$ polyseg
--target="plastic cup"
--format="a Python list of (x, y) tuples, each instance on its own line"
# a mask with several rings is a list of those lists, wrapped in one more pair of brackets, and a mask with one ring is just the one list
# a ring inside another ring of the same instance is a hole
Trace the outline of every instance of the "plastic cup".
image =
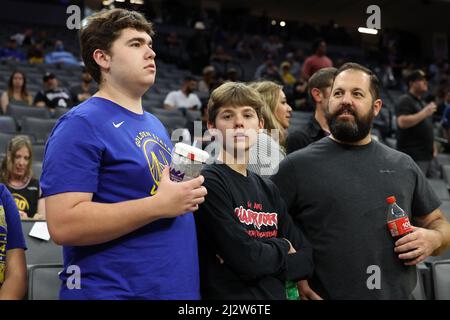
[(177, 182), (187, 181), (195, 178), (199, 176), (202, 169), (209, 157), (209, 154), (205, 151), (196, 147), (183, 143), (177, 143), (174, 147), (172, 155), (172, 162), (170, 168), (170, 180)]

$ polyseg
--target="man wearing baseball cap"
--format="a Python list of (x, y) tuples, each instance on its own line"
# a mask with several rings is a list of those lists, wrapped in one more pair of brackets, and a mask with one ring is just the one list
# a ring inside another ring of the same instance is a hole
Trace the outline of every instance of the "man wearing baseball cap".
[(408, 87), (408, 92), (399, 98), (398, 102), (395, 107), (397, 119), (397, 149), (411, 156), (421, 169), (425, 175), (430, 176), (431, 172), (431, 162), (436, 154), (436, 149), (434, 145), (434, 136), (432, 118), (433, 113), (438, 109), (434, 101), (427, 104), (422, 100), (423, 95), (429, 90), (425, 73), (421, 70), (413, 70), (406, 80)]
[(64, 88), (59, 87), (59, 82), (54, 73), (46, 72), (43, 77), (43, 90), (39, 91), (36, 95), (34, 100), (34, 104), (38, 107), (48, 107), (51, 111), (58, 107), (67, 108), (72, 106), (71, 100), (71, 96), (68, 90)]

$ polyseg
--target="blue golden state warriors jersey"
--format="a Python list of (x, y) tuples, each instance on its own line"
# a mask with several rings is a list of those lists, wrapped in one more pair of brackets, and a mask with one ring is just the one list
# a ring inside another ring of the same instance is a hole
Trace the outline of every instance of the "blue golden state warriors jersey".
[[(157, 118), (146, 112), (141, 115), (132, 112), (106, 99), (93, 97), (64, 115), (54, 128), (46, 146), (41, 184), (44, 197), (65, 192), (85, 192), (92, 193), (94, 202), (113, 203), (147, 197), (156, 194), (164, 165), (170, 165), (171, 160), (172, 144), (166, 130)], [(191, 212), (173, 219), (161, 219), (120, 238), (103, 244), (90, 246), (64, 246), (64, 257), (65, 271), (60, 275), (63, 281), (60, 298), (92, 299), (199, 299), (199, 291), (197, 247), (194, 219)], [(71, 265), (77, 265), (81, 273), (81, 289), (69, 289), (65, 282), (70, 276), (66, 269)], [(123, 212), (124, 218), (129, 213)]]
[(4, 184), (0, 184), (0, 288), (5, 279), (6, 261), (6, 255), (8, 250), (20, 248), (26, 249), (25, 241), (23, 235), (19, 213), (12, 196)]

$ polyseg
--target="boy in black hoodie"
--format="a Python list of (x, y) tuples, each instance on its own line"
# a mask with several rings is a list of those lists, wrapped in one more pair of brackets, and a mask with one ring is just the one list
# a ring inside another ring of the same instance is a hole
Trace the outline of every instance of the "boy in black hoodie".
[(202, 172), (205, 179), (204, 185), (208, 191), (208, 195), (195, 217), (197, 227), (200, 262), (201, 294), (203, 299), (286, 299), (285, 281), (297, 281), (307, 278), (313, 271), (312, 252), (310, 245), (294, 225), (276, 186), (269, 180), (247, 170), (249, 148), (255, 142), (257, 131), (263, 128), (261, 112), (262, 101), (257, 91), (242, 83), (228, 82), (213, 91), (208, 104), (208, 128), (214, 136), (220, 152), (216, 163), (206, 166)]

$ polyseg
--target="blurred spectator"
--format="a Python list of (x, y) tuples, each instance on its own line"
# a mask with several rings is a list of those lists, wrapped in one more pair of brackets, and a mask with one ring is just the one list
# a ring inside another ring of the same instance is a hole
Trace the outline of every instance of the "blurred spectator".
[(264, 103), (261, 110), (264, 121), (264, 129), (267, 131), (258, 133), (256, 143), (250, 148), (248, 169), (260, 175), (268, 176), (275, 173), (279, 163), (285, 156), (285, 143), (287, 134), (287, 130), (290, 124), (290, 120), (292, 109), (287, 102), (282, 86), (271, 81), (262, 81), (251, 84), (251, 87), (257, 90), (261, 97)]
[(9, 143), (6, 152), (6, 156), (2, 162), (1, 167), (1, 181), (9, 190), (14, 198), (21, 217), (23, 219), (45, 219), (45, 206), (44, 199), (40, 198), (41, 192), (39, 185), (39, 180), (34, 178), (32, 172), (32, 164), (33, 158), (31, 142), (27, 136), (15, 136)]
[(267, 55), (268, 54), (269, 54), (276, 58), (277, 56), (278, 58), (279, 53), (284, 46), (279, 37), (277, 36), (272, 35), (268, 37), (268, 38), (263, 44), (263, 49)]
[(34, 104), (38, 107), (46, 107), (53, 111), (56, 107), (68, 108), (72, 106), (70, 92), (64, 88), (60, 88), (58, 80), (54, 74), (47, 72), (43, 78), (43, 87), (45, 88), (37, 93), (34, 99)]
[(253, 35), (250, 40), (249, 45), (251, 52), (252, 50), (253, 56), (258, 56), (263, 53), (262, 42), (261, 36), (257, 35)]
[(23, 38), (22, 46), (29, 46), (35, 44), (35, 40), (33, 36), (33, 29), (29, 28), (27, 28), (24, 33), (24, 40)]
[(300, 68), (302, 66), (305, 60), (305, 54), (303, 49), (301, 48), (299, 48), (295, 51), (294, 60), (300, 64)]
[(44, 52), (41, 44), (35, 44), (31, 45), (27, 53), (27, 57), (28, 61), (30, 64), (35, 64), (33, 63), (39, 64), (44, 63)]
[(165, 44), (167, 48), (167, 52), (165, 53), (164, 57), (168, 62), (172, 63), (176, 63), (180, 61), (182, 50), (181, 43), (176, 32), (170, 32), (165, 39)]
[(296, 79), (294, 75), (292, 74), (291, 70), (291, 66), (289, 62), (285, 61), (286, 62), (282, 62), (280, 66), (280, 75), (284, 85), (287, 86), (291, 87), (296, 81)]
[(450, 86), (450, 81), (449, 79), (445, 77), (441, 77), (439, 83), (433, 91), (434, 93), (430, 94), (429, 96), (424, 99), (427, 100), (435, 100), (435, 101), (437, 105), (437, 110), (433, 115), (433, 122), (440, 122), (442, 119), (444, 112), (446, 108), (446, 99)]
[(314, 54), (308, 57), (303, 64), (302, 71), (306, 79), (308, 79), (317, 71), (322, 68), (328, 67), (332, 67), (333, 64), (330, 58), (326, 56), (326, 42), (322, 39), (318, 39), (313, 43), (312, 50)]
[(53, 43), (48, 39), (47, 32), (44, 30), (43, 30), (39, 32), (36, 38), (35, 42), (40, 45), (43, 50), (45, 50), (51, 47), (52, 47)]
[(224, 47), (222, 45), (218, 45), (215, 50), (212, 54), (210, 58), (211, 61), (214, 61), (224, 63), (228, 62), (232, 60), (232, 56), (226, 52), (225, 51)]
[(421, 70), (416, 70), (407, 77), (408, 92), (399, 98), (396, 107), (397, 124), (398, 128), (397, 133), (397, 149), (411, 156), (428, 178), (433, 176), (431, 163), (437, 152), (434, 142), (434, 127), (432, 121), (432, 116), (437, 108), (435, 102), (430, 102), (426, 104), (422, 97), (428, 91), (428, 87), (425, 73)]
[(26, 85), (26, 77), (24, 73), (20, 71), (14, 71), (11, 75), (8, 82), (8, 87), (7, 91), (3, 92), (1, 96), (1, 109), (4, 115), (7, 113), (8, 105), (10, 104), (21, 105), (25, 105), (29, 106), (32, 102), (32, 96), (28, 93)]
[(231, 67), (227, 69), (225, 80), (235, 82), (239, 80), (238, 77), (238, 72), (236, 68), (232, 67)]
[(250, 44), (248, 40), (244, 38), (240, 41), (238, 43), (236, 47), (236, 53), (238, 58), (246, 59), (248, 60), (253, 58), (253, 53), (250, 47)]
[(292, 52), (290, 52), (286, 54), (285, 62), (288, 62), (290, 65), (290, 73), (294, 75), (295, 76), (299, 74), (301, 70), (301, 66)]
[(262, 79), (275, 81), (281, 83), (282, 81), (280, 76), (278, 70), (277, 66), (274, 63), (273, 57), (270, 55), (268, 55), (265, 61), (259, 66), (258, 67), (255, 73), (254, 79), (257, 80), (262, 80)]
[(180, 90), (174, 91), (169, 92), (164, 101), (164, 109), (182, 109), (182, 111), (186, 111), (186, 109), (200, 109), (202, 105), (200, 100), (198, 96), (194, 93), (197, 89), (198, 84), (196, 79), (191, 76), (187, 76), (184, 81)]
[(200, 92), (209, 94), (215, 87), (216, 86), (215, 73), (215, 69), (213, 66), (209, 65), (204, 68), (202, 74), (203, 74), (202, 79), (199, 81), (198, 86), (198, 91)]
[(194, 29), (195, 30), (193, 35), (188, 39), (187, 44), (187, 50), (190, 57), (191, 71), (195, 74), (200, 74), (204, 66), (207, 65), (211, 54), (210, 44), (211, 42), (209, 36), (205, 32), (205, 26), (203, 22), (199, 21), (195, 23)]
[(0, 60), (8, 60), (23, 61), (25, 60), (25, 56), (17, 47), (17, 42), (14, 38), (10, 38), (7, 42), (6, 47), (1, 49), (0, 50)]
[(445, 107), (442, 119), (442, 126), (444, 130), (444, 135), (446, 139), (450, 141), (450, 90), (448, 91), (447, 92), (446, 97), (443, 103), (443, 104)]
[(82, 81), (80, 84), (72, 86), (69, 90), (71, 94), (72, 99), (74, 106), (88, 99), (97, 92), (98, 88), (96, 84), (93, 80), (91, 75), (88, 72), (84, 66), (82, 69)]
[(166, 38), (165, 41), (167, 46), (170, 47), (175, 48), (179, 48), (181, 44), (181, 42), (178, 38), (178, 36), (176, 32), (170, 32)]
[(412, 72), (416, 69), (414, 63), (412, 62), (407, 62), (406, 61), (405, 66), (402, 70), (402, 77), (403, 79), (407, 79)]
[(293, 102), (292, 103), (294, 110), (303, 111), (313, 111), (312, 107), (308, 105), (308, 79), (307, 81), (301, 72), (300, 72), (294, 85), (293, 86), (292, 100)]
[(49, 53), (45, 55), (45, 63), (48, 64), (61, 64), (76, 65), (80, 65), (80, 61), (76, 59), (74, 55), (73, 54), (69, 52), (64, 50), (64, 46), (62, 41), (61, 40), (57, 40), (54, 47), (54, 51)]
[[(382, 86), (388, 88), (393, 88), (397, 86), (398, 84), (396, 80), (394, 75), (393, 70), (388, 60), (386, 60), (382, 62), (381, 78)], [(406, 70), (405, 76), (409, 75), (412, 71), (413, 70)], [(407, 90), (407, 89), (408, 88), (404, 89)]]
[(336, 68), (330, 67), (332, 68), (322, 68), (311, 76), (308, 82), (308, 91), (315, 105), (315, 109), (314, 116), (310, 118), (307, 124), (298, 127), (295, 131), (291, 131), (287, 137), (286, 148), (288, 154), (300, 149), (304, 148), (310, 144), (319, 140), (329, 135), (330, 130), (326, 119), (326, 115), (333, 81)]
[(19, 46), (27, 46), (31, 45), (35, 43), (35, 41), (33, 37), (33, 31), (31, 28), (27, 28), (24, 32), (25, 33), (18, 33), (12, 36), (11, 38), (14, 38)]

